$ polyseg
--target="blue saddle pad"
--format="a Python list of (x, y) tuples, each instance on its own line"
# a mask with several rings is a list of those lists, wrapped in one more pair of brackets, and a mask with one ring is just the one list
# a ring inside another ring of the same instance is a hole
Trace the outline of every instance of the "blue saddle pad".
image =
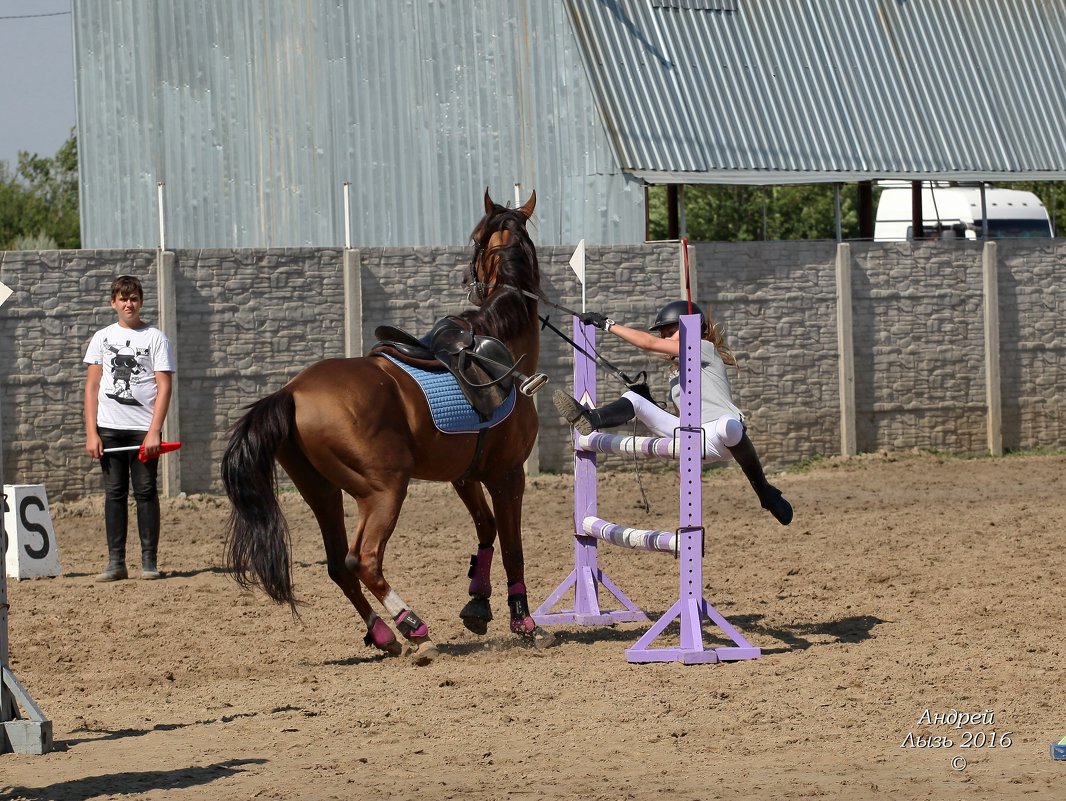
[(483, 421), (467, 400), (459, 387), (457, 379), (448, 371), (428, 371), (402, 362), (386, 354), (382, 354), (414, 378), (421, 388), (427, 400), (435, 426), (444, 433), (471, 433), (494, 426), (507, 418), (514, 408), (516, 399), (516, 390), (512, 387), (510, 394), (488, 421)]

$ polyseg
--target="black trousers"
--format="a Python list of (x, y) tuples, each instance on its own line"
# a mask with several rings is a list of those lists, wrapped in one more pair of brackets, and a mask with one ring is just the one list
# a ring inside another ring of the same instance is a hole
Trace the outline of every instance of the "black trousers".
[[(137, 450), (102, 455), (101, 462), (103, 478), (105, 527), (110, 561), (124, 561), (128, 522), (128, 500), (131, 483), (135, 501), (142, 556), (151, 555), (154, 559), (158, 547), (160, 518), (157, 484), (158, 458), (142, 462), (137, 458)], [(147, 432), (100, 428), (99, 433), (105, 450), (109, 448), (141, 445)]]

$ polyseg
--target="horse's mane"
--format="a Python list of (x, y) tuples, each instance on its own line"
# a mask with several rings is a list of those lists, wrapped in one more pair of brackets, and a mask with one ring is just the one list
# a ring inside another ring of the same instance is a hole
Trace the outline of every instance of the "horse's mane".
[[(525, 228), (526, 218), (520, 211), (494, 204), (494, 208), (475, 227), (475, 252), (471, 267), (471, 275), (476, 273), (478, 261), (498, 256), (498, 265), (495, 279), (496, 289), (489, 288), (489, 296), (479, 308), (464, 311), (460, 316), (471, 323), (475, 332), (492, 336), (506, 342), (523, 333), (535, 317), (537, 301), (516, 291), (504, 289), (499, 285), (505, 285), (540, 296), (540, 277), (536, 249)], [(494, 234), (503, 231), (510, 232), (508, 244), (488, 250), (488, 245)]]

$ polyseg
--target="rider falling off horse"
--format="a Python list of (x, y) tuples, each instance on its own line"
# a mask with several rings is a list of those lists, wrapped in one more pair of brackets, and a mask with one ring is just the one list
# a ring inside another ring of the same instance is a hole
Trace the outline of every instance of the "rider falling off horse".
[[(697, 304), (679, 299), (666, 304), (658, 312), (650, 327), (651, 333), (625, 326), (602, 314), (591, 312), (578, 315), (583, 324), (595, 326), (645, 351), (662, 356), (676, 362), (680, 353), (680, 317), (686, 313), (699, 314), (701, 319), (700, 365), (701, 379), (701, 424), (705, 432), (704, 458), (723, 459), (727, 450), (741, 468), (764, 508), (782, 525), (788, 525), (794, 516), (792, 506), (766, 478), (757, 452), (746, 431), (743, 413), (733, 404), (726, 366), (736, 366), (736, 359), (725, 344), (722, 334)], [(587, 409), (571, 396), (561, 391), (554, 392), (553, 401), (561, 417), (581, 433), (587, 435), (598, 429), (622, 425), (636, 418), (657, 435), (671, 437), (680, 425), (680, 418), (662, 409), (644, 394), (630, 390), (617, 399), (597, 408)], [(669, 388), (671, 400), (678, 406), (681, 391), (679, 371), (675, 369), (671, 376)]]

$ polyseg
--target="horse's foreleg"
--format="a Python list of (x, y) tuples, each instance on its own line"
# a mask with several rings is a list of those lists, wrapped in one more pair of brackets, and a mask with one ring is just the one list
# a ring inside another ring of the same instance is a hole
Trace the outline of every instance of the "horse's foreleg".
[(525, 482), (524, 466), (519, 466), (494, 478), (491, 484), (486, 484), (492, 498), (500, 541), (502, 559), (507, 579), (511, 631), (532, 641), (539, 646), (550, 645), (554, 640), (554, 636), (537, 626), (530, 614), (524, 575), (524, 558), (521, 532), (522, 510)]
[(410, 644), (412, 657), (420, 664), (426, 664), (437, 656), (437, 649), (430, 638), (427, 625), (390, 586), (382, 572), (385, 547), (396, 525), (402, 503), (406, 495), (406, 481), (400, 486), (359, 499), (360, 519), (354, 540), (345, 559), (348, 569), (356, 572), (363, 583), (382, 604), (395, 622), (397, 628)]
[(485, 496), (480, 482), (469, 480), (452, 484), (470, 514), (475, 526), (478, 543), (478, 550), (471, 558), (468, 576), (470, 580), (469, 591), (470, 599), (461, 611), (460, 616), (465, 626), (475, 634), (485, 634), (492, 615), (489, 599), (491, 592), (490, 574), (497, 531), (495, 518)]

